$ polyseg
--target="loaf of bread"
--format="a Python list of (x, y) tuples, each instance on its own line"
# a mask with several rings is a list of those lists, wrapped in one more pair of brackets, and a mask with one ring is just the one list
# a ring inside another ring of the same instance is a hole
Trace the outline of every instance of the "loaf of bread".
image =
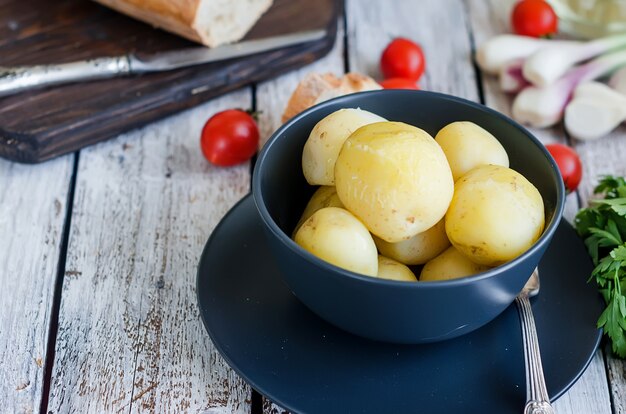
[(210, 47), (214, 47), (226, 43), (236, 42), (242, 38), (261, 16), (272, 5), (272, 0), (94, 0), (100, 3), (132, 17)]
[(329, 73), (324, 74), (310, 73), (301, 80), (289, 99), (287, 106), (282, 116), (282, 122), (285, 122), (292, 117), (310, 107), (316, 104), (335, 97), (352, 93), (370, 90), (383, 89), (375, 80), (368, 76), (357, 73), (347, 73), (341, 78)]

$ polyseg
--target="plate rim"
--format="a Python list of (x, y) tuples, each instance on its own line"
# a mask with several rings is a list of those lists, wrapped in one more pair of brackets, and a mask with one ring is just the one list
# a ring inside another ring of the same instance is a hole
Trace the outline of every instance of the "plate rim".
[[(250, 191), (234, 204), (222, 218), (212, 231), (205, 244), (199, 257), (196, 274), (196, 281), (195, 285), (197, 305), (203, 325), (210, 338), (213, 345), (223, 359), (227, 362), (228, 366), (236, 372), (246, 383), (252, 389), (256, 391), (273, 403), (285, 409), (294, 414), (303, 413), (303, 412), (287, 403), (283, 403), (280, 398), (276, 398), (275, 394), (267, 390), (256, 381), (253, 380), (235, 364), (228, 350), (215, 340), (215, 334), (211, 330), (203, 312), (200, 297), (200, 284), (202, 263), (205, 258), (211, 244), (217, 233), (220, 228), (225, 226), (227, 219), (246, 203), (250, 202), (255, 210), (256, 206), (252, 193)], [(603, 331), (599, 327), (596, 331), (593, 350), (587, 357), (578, 373), (574, 376), (557, 392), (553, 394), (550, 398), (552, 404), (565, 394), (580, 378), (585, 373), (596, 354), (603, 336)], [(562, 217), (555, 229), (555, 230), (562, 225), (572, 226)], [(499, 314), (494, 320), (502, 316)], [(514, 303), (508, 306), (515, 306)], [(531, 300), (531, 305), (534, 301), (535, 300)]]

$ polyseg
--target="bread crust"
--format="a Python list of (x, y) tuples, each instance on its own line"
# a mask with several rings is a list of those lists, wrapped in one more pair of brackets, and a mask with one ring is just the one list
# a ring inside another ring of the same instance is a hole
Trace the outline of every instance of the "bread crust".
[(340, 78), (330, 73), (323, 74), (315, 73), (309, 73), (301, 80), (291, 96), (282, 117), (283, 123), (304, 110), (316, 104), (335, 97), (352, 93), (370, 90), (383, 89), (375, 80), (368, 76), (361, 74), (352, 72), (346, 74)]
[(172, 32), (189, 39), (200, 43), (202, 40), (196, 31), (192, 26), (200, 0), (94, 0), (99, 3), (122, 13), (143, 21), (148, 23), (156, 27)]
[(244, 27), (236, 31), (238, 37), (226, 39), (216, 39), (205, 34), (199, 24), (198, 11), (201, 3), (212, 0), (93, 0), (99, 3), (122, 13), (160, 28), (179, 35), (193, 41), (212, 47), (222, 44), (240, 40), (251, 27), (256, 20), (271, 6), (273, 0), (267, 0), (261, 7), (258, 14), (249, 27)]

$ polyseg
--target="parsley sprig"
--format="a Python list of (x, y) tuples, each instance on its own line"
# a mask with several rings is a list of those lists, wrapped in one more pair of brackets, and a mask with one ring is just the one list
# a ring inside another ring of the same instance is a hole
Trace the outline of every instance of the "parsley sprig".
[(598, 194), (604, 194), (604, 199), (590, 200), (590, 206), (579, 211), (575, 219), (575, 224), (578, 234), (582, 237), (595, 266), (590, 278), (595, 280), (607, 306), (599, 318), (597, 324), (611, 340), (613, 352), (621, 358), (626, 358), (626, 181), (623, 177), (603, 176), (594, 191)]

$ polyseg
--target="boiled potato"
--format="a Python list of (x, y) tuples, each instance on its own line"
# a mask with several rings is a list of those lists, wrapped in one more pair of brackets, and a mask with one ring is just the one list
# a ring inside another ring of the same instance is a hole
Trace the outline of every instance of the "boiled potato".
[(407, 265), (416, 265), (425, 263), (438, 255), (450, 245), (445, 230), (445, 223), (443, 219), (431, 228), (412, 237), (406, 240), (394, 243), (387, 242), (375, 236), (374, 241), (380, 253), (387, 257), (398, 261)]
[(386, 121), (385, 119), (373, 113), (359, 109), (350, 108), (338, 110), (327, 116), (317, 123), (311, 132), (304, 146), (302, 157), (303, 174), (310, 185), (334, 185), (334, 167), (337, 157), (344, 142), (352, 132), (362, 126), (376, 122)]
[(311, 197), (300, 219), (295, 228), (294, 233), (295, 234), (302, 224), (306, 220), (315, 212), (322, 208), (329, 207), (334, 207), (345, 208), (338, 197), (334, 186), (320, 186)]
[(377, 276), (380, 278), (402, 281), (417, 281), (415, 274), (405, 265), (395, 260), (379, 255), (378, 258), (378, 272)]
[(348, 211), (335, 207), (326, 207), (317, 211), (305, 221), (295, 235), (295, 242), (314, 255), (330, 263), (348, 270), (370, 276), (378, 276), (378, 254), (373, 239), (364, 225)]
[(436, 135), (435, 139), (441, 147), (447, 158), (455, 181), (467, 172), (478, 166), (491, 164), (509, 167), (509, 160), (506, 151), (497, 139), (487, 131), (479, 126), (471, 122), (453, 122), (440, 130)]
[(349, 211), (359, 218), (373, 234), (388, 242), (397, 242), (408, 239), (436, 224), (444, 215), (452, 197), (454, 186), (451, 172), (443, 151), (430, 135), (419, 128), (400, 122), (380, 122), (360, 127), (346, 140), (340, 152), (335, 165), (335, 185), (340, 199)]
[(511, 260), (525, 252), (540, 236), (544, 227), (544, 207), (542, 198), (538, 190), (523, 176), (510, 168), (490, 165), (475, 168), (463, 176), (456, 182), (454, 195), (445, 219), (446, 232), (451, 243), (464, 255), (477, 263), (490, 266), (496, 266)]
[(420, 274), (419, 281), (429, 281), (446, 280), (464, 277), (479, 273), (488, 270), (489, 266), (480, 265), (473, 262), (457, 250), (454, 246), (450, 246), (448, 249), (424, 265)]

